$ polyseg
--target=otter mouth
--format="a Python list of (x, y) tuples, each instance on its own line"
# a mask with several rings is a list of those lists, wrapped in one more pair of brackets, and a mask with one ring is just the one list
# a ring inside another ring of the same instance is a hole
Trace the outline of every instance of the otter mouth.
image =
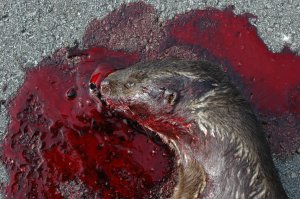
[[(132, 119), (129, 118), (124, 112), (119, 109), (116, 109), (113, 105), (106, 102), (105, 99), (101, 98), (101, 102), (111, 110), (112, 110), (112, 115), (117, 118), (124, 121), (125, 123), (137, 132), (147, 137), (158, 146), (165, 147), (170, 151), (168, 157), (169, 159), (172, 163), (172, 168), (170, 168), (170, 172), (158, 183), (159, 186), (154, 187), (152, 191), (154, 192), (152, 193), (159, 193), (159, 198), (163, 197), (164, 198), (169, 198), (173, 195), (173, 191), (177, 183), (178, 179), (179, 171), (178, 156), (173, 148), (177, 148), (167, 137), (165, 137), (159, 133), (154, 131), (151, 129), (143, 126), (136, 121)], [(152, 154), (155, 153), (153, 150)]]
[[(169, 149), (169, 154), (168, 159), (172, 162), (171, 166), (173, 167), (169, 169), (170, 172), (163, 177), (157, 186), (153, 187), (151, 190), (152, 193), (158, 193), (160, 198), (162, 197), (167, 198), (171, 197), (174, 189), (177, 183), (179, 169), (178, 168), (177, 157), (175, 152), (173, 149), (175, 148), (169, 140), (165, 137), (147, 127), (143, 126), (129, 116), (131, 112), (125, 107), (116, 107), (114, 103), (108, 100), (99, 92), (98, 87), (95, 83), (91, 82), (89, 86), (90, 90), (90, 94), (101, 104), (102, 108), (107, 109), (109, 113), (113, 117), (117, 119), (122, 121), (135, 131), (147, 137), (154, 143), (158, 146)], [(154, 155), (155, 151), (151, 151), (151, 155)], [(145, 154), (146, 157), (149, 154)], [(142, 178), (144, 176), (139, 176)]]

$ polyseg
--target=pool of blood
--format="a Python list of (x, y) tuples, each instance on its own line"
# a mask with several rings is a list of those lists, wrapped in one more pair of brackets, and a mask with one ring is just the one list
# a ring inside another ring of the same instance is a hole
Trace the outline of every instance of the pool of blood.
[[(28, 71), (23, 85), (15, 99), (10, 103), (10, 113), (12, 121), (9, 128), (9, 132), (4, 141), (3, 146), (4, 159), (10, 173), (10, 182), (6, 189), (7, 198), (73, 198), (93, 197), (114, 198), (142, 198), (149, 195), (151, 190), (155, 189), (169, 174), (173, 166), (172, 154), (164, 144), (158, 140), (152, 140), (144, 133), (128, 125), (126, 121), (112, 115), (110, 111), (100, 104), (95, 104), (89, 93), (89, 82), (92, 74), (98, 67), (97, 74), (105, 77), (107, 73), (117, 69), (126, 67), (136, 62), (138, 58), (136, 54), (131, 54), (119, 51), (112, 51), (102, 48), (95, 48), (82, 51), (76, 66), (58, 61), (59, 65), (48, 65), (47, 60), (44, 66)], [(75, 182), (79, 187), (76, 193), (71, 193), (72, 185), (67, 189), (65, 183)]]
[(288, 50), (278, 53), (270, 52), (258, 35), (254, 26), (249, 23), (249, 14), (235, 15), (231, 9), (219, 10), (213, 9), (195, 10), (179, 15), (165, 22), (160, 21), (153, 6), (140, 2), (123, 5), (101, 20), (93, 20), (86, 29), (82, 43), (85, 50), (74, 48), (57, 50), (50, 58), (45, 58), (38, 67), (27, 71), (25, 81), (18, 93), (10, 102), (9, 109), (11, 120), (7, 134), (2, 145), (2, 159), (6, 166), (10, 175), (9, 184), (4, 188), (8, 198), (139, 198), (150, 197), (159, 188), (172, 172), (173, 165), (172, 154), (165, 145), (158, 140), (154, 140), (122, 119), (115, 116), (98, 101), (89, 95), (89, 81), (100, 80), (112, 71), (129, 66), (139, 61), (173, 57), (189, 59), (204, 59), (222, 65), (238, 88), (251, 103), (259, 116), (268, 136), (272, 152), (277, 153), (289, 153), (300, 147), (300, 58)]
[(300, 146), (300, 57), (295, 54), (286, 46), (281, 53), (274, 53), (270, 51), (257, 34), (256, 28), (249, 23), (249, 18), (256, 18), (250, 14), (245, 14), (237, 16), (233, 12), (233, 6), (222, 11), (214, 9), (192, 11), (188, 13), (179, 15), (173, 20), (168, 21), (167, 30), (167, 39), (164, 44), (164, 48), (169, 48), (173, 46), (180, 46), (185, 48), (196, 54), (201, 58), (222, 65), (225, 71), (227, 71), (233, 82), (253, 106), (261, 120), (270, 142), (271, 148), (274, 153), (287, 153), (295, 152)]

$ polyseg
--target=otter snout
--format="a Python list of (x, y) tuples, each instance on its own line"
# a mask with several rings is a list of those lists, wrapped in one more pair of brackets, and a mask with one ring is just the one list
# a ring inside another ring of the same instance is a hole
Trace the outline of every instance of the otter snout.
[(110, 81), (106, 79), (105, 79), (101, 82), (100, 86), (100, 90), (101, 96), (109, 96), (111, 92), (111, 90)]

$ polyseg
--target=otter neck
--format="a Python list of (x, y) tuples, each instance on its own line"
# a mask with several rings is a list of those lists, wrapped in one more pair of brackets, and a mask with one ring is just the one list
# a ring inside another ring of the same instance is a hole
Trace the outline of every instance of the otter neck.
[[(178, 184), (184, 183), (187, 184), (194, 184), (194, 186), (199, 188), (197, 197), (206, 198), (241, 198), (245, 197), (243, 182), (237, 182), (237, 178), (244, 178), (245, 175), (252, 175), (246, 171), (241, 170), (241, 163), (234, 158), (234, 148), (237, 146), (228, 147), (228, 140), (222, 139), (214, 135), (203, 132), (195, 126), (194, 126), (186, 132), (180, 134), (183, 135), (176, 140), (171, 141), (178, 156), (178, 163), (183, 169), (183, 173), (181, 173), (178, 180)], [(198, 177), (198, 182), (193, 179), (187, 179), (189, 176)], [(178, 188), (178, 186), (175, 188), (178, 190), (182, 189), (183, 190), (190, 189), (190, 187), (183, 188), (185, 187)], [(201, 175), (199, 176), (199, 173), (205, 175), (201, 180)], [(189, 180), (194, 181), (190, 183), (185, 182)], [(200, 187), (197, 183), (201, 183)]]
[[(223, 121), (225, 120), (216, 116), (212, 117), (202, 116), (195, 114), (197, 118), (187, 117), (179, 117), (174, 115), (170, 118), (160, 118), (156, 120), (151, 119), (147, 120), (139, 121), (141, 125), (159, 134), (163, 141), (175, 150), (179, 168), (179, 175), (172, 199), (187, 198), (238, 198), (286, 198), (286, 195), (277, 177), (272, 160), (265, 142), (260, 136), (263, 135), (259, 127), (255, 125), (256, 121), (249, 118), (247, 125), (243, 122), (224, 126)], [(225, 121), (225, 124), (232, 124), (230, 117), (227, 117), (228, 121)], [(183, 120), (177, 118), (188, 118)], [(209, 113), (207, 115), (211, 116), (213, 114)], [(212, 121), (214, 117), (216, 121)], [(164, 125), (157, 125), (157, 123)]]
[[(272, 169), (274, 166), (269, 154), (263, 157), (259, 154), (261, 150), (252, 150), (248, 148), (247, 143), (242, 143), (242, 140), (237, 137), (227, 136), (231, 133), (238, 136), (235, 128), (230, 129), (222, 128), (223, 131), (229, 131), (220, 133), (220, 126), (211, 127), (198, 121), (193, 124), (184, 132), (180, 133), (181, 136), (176, 141), (172, 140), (176, 146), (176, 152), (178, 155), (179, 165), (183, 166), (183, 173), (179, 178), (177, 182), (189, 180), (184, 176), (197, 176), (199, 179), (197, 182), (193, 181), (194, 184), (198, 183), (202, 183), (198, 196), (193, 198), (238, 198), (286, 198), (286, 195), (277, 177), (275, 170)], [(198, 175), (203, 172), (205, 176), (204, 181)], [(242, 132), (247, 134), (252, 132)], [(184, 173), (187, 170), (188, 175)], [(189, 189), (189, 187), (180, 189)], [(268, 153), (264, 151), (263, 153)]]

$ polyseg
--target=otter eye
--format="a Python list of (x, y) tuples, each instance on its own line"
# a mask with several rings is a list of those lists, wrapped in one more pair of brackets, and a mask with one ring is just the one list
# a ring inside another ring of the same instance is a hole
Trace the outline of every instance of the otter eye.
[(135, 84), (132, 82), (128, 82), (124, 84), (124, 87), (128, 89), (134, 86)]
[(129, 79), (132, 79), (140, 81), (141, 80), (145, 79), (147, 76), (145, 72), (143, 71), (137, 71), (139, 72), (132, 73), (129, 77)]

